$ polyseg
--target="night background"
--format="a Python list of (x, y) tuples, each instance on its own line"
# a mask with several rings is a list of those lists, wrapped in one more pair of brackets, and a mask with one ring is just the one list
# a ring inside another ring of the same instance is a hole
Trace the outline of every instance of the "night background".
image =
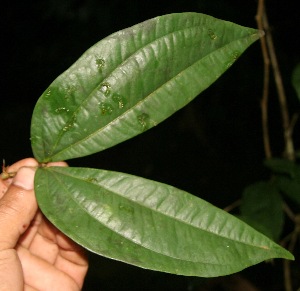
[[(198, 196), (222, 208), (239, 199), (245, 186), (267, 177), (269, 173), (262, 165), (264, 156), (261, 127), (260, 99), (262, 94), (263, 64), (259, 42), (255, 42), (240, 58), (218, 81), (187, 106), (158, 126), (143, 134), (112, 148), (92, 156), (69, 161), (69, 165), (100, 168), (133, 174), (172, 185)], [(156, 16), (177, 12), (193, 11), (202, 13), (250, 27), (256, 27), (255, 17), (257, 8), (257, 0), (199, 0), (145, 1), (113, 0), (107, 1), (85, 0), (45, 0), (43, 1), (7, 1), (2, 7), (0, 14), (1, 28), (1, 77), (0, 81), (1, 97), (0, 109), (1, 123), (0, 158), (4, 158), (8, 164), (32, 155), (30, 143), (30, 119), (35, 104), (39, 97), (55, 78), (69, 67), (88, 48), (109, 34)], [(83, 290), (226, 290), (221, 288), (205, 289), (210, 284), (210, 280), (172, 275), (141, 269), (90, 254), (90, 269)], [(267, 10), (285, 86), (291, 113), (299, 112), (300, 107), (290, 81), (292, 71), (296, 64), (300, 62), (299, 29), (300, 20), (299, 11), (296, 7), (297, 1), (266, 1)], [(245, 270), (241, 274), (261, 290), (283, 290), (282, 263), (279, 259), (272, 264), (263, 263)], [(275, 156), (280, 156), (283, 150), (282, 127), (276, 92), (271, 80), (270, 111), (271, 146)], [(298, 124), (295, 129), (295, 137), (300, 129)], [(299, 149), (299, 138), (294, 141)]]

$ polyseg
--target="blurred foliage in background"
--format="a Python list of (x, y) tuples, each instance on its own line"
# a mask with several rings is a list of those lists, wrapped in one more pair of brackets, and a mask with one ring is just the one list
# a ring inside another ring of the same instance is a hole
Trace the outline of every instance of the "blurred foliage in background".
[[(199, 196), (219, 207), (224, 207), (240, 197), (245, 186), (269, 176), (267, 171), (261, 162), (264, 158), (259, 104), (262, 88), (263, 66), (259, 43), (257, 43), (239, 59), (237, 63), (220, 79), (197, 99), (156, 128), (118, 146), (88, 158), (71, 161), (72, 165), (86, 166), (126, 172), (170, 184)], [(255, 16), (257, 8), (257, 1), (217, 0), (184, 0), (146, 1), (112, 0), (108, 1), (86, 0), (64, 0), (60, 1), (47, 0), (43, 1), (9, 1), (1, 10), (1, 47), (2, 57), (0, 86), (1, 90), (1, 127), (0, 152), (8, 164), (32, 155), (29, 137), (30, 119), (34, 105), (41, 94), (54, 79), (67, 68), (89, 47), (109, 34), (147, 19), (168, 13), (190, 11), (199, 12), (250, 27), (256, 27)], [(143, 270), (100, 257), (91, 255), (91, 265), (84, 290), (200, 290), (209, 284), (208, 280), (177, 276)], [(266, 5), (280, 65), (292, 113), (299, 111), (299, 103), (290, 81), (293, 68), (300, 60), (299, 46), (295, 45), (295, 40), (300, 21), (295, 1), (267, 1)], [(281, 267), (263, 263), (244, 271), (242, 274), (262, 290), (282, 290), (283, 279)], [(276, 98), (271, 98), (269, 102), (271, 139), (274, 155), (280, 155), (283, 149), (280, 115)], [(299, 148), (299, 140), (295, 139), (296, 148)], [(275, 95), (276, 91), (271, 89), (270, 95)]]

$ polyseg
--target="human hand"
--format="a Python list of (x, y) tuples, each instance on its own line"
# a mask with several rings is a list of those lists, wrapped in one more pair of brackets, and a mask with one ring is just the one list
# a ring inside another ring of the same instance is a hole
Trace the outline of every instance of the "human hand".
[[(64, 234), (57, 229), (46, 219), (38, 208), (34, 191), (34, 174), (38, 164), (36, 160), (29, 158), (20, 161), (7, 168), (7, 172), (16, 172), (15, 177), (5, 180), (0, 179), (0, 291), (13, 290), (23, 290), (30, 291), (34, 290), (51, 291), (63, 290), (67, 291), (72, 290), (81, 290), (88, 267), (88, 263), (83, 249), (64, 235)], [(55, 163), (50, 163), (49, 166), (66, 166), (65, 162), (57, 162)]]

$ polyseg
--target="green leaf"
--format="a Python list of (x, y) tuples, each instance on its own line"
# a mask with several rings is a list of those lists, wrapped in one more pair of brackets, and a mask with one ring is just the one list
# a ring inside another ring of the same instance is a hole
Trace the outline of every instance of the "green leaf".
[(287, 177), (281, 176), (277, 176), (275, 182), (277, 186), (282, 192), (284, 194), (299, 205), (300, 207), (300, 180), (298, 179), (292, 179)]
[(242, 201), (240, 209), (241, 213), (241, 219), (242, 219), (249, 224), (259, 231), (262, 232), (274, 240), (278, 240), (282, 230), (284, 220), (281, 196), (276, 186), (272, 184), (265, 182), (258, 182), (247, 187), (244, 191), (242, 197)]
[(98, 254), (148, 269), (185, 275), (206, 277), (217, 276), (233, 273), (252, 265), (271, 258), (281, 258), (294, 259), (290, 253), (266, 237), (233, 216), (190, 194), (167, 185), (126, 174), (101, 170), (82, 168), (51, 167), (38, 169), (35, 178), (35, 187), (39, 206), (48, 219), (57, 227), (75, 241), (89, 250)]
[(274, 158), (265, 161), (265, 165), (278, 175), (275, 177), (275, 184), (280, 191), (299, 205), (300, 205), (300, 169), (299, 165), (294, 162), (284, 159)]
[(33, 114), (31, 126), (31, 139), (34, 156), (40, 162), (64, 160), (87, 155), (106, 149), (143, 132), (156, 125), (184, 106), (214, 82), (232, 65), (245, 49), (261, 36), (261, 32), (198, 13), (180, 13), (157, 17), (110, 35), (90, 48), (65, 72), (54, 81), (38, 100)]
[(300, 98), (300, 64), (298, 64), (293, 71), (292, 76), (292, 84), (295, 90), (299, 100)]
[(264, 165), (270, 169), (275, 173), (279, 174), (283, 174), (287, 175), (292, 178), (299, 178), (300, 180), (300, 167), (292, 161), (286, 160), (288, 159), (273, 158), (271, 159), (269, 159), (265, 160)]

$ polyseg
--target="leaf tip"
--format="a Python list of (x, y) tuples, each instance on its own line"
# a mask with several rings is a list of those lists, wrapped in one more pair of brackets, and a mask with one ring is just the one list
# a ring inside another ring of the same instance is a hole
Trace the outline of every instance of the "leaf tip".
[(277, 250), (277, 258), (280, 258), (290, 260), (295, 260), (295, 258), (293, 254), (289, 251), (283, 248), (280, 248), (280, 250)]
[(294, 256), (291, 252), (284, 248), (279, 245), (276, 244), (275, 246), (270, 246), (272, 247), (265, 245), (261, 245), (260, 248), (266, 251), (272, 252), (271, 253), (272, 258), (280, 258), (290, 260), (295, 260)]
[(293, 260), (294, 262), (295, 258), (294, 255), (288, 251), (286, 251), (284, 259)]

